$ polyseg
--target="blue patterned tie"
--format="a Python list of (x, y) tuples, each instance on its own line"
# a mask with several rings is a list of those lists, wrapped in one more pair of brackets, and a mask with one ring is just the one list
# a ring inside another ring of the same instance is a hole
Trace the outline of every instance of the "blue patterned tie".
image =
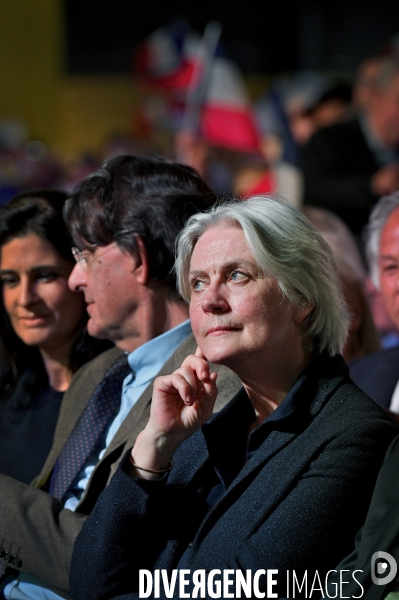
[(123, 379), (132, 371), (127, 361), (127, 355), (125, 354), (117, 358), (117, 359), (106, 372), (101, 380), (97, 385), (89, 402), (68, 439), (56, 462), (50, 481), (49, 493), (61, 501), (73, 481), (98, 445), (103, 433), (112, 420), (120, 404)]

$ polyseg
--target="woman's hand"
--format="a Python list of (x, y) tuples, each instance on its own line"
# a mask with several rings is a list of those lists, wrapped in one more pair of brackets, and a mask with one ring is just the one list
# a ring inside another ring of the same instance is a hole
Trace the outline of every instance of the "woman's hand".
[[(189, 437), (205, 422), (211, 417), (217, 396), (216, 373), (210, 373), (209, 364), (198, 347), (196, 353), (187, 357), (180, 368), (170, 375), (159, 377), (155, 380), (151, 407), (150, 418), (146, 427), (139, 435), (132, 451), (132, 458), (134, 463), (145, 469), (154, 470), (162, 470), (167, 468), (174, 453), (183, 441)], [(141, 477), (148, 479), (158, 478), (158, 474), (140, 470), (136, 467), (137, 474)]]

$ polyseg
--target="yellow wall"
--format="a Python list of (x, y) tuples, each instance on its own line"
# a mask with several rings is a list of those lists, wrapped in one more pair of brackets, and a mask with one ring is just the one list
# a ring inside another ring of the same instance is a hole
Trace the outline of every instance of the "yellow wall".
[(107, 135), (115, 132), (128, 131), (132, 126), (132, 114), (134, 110), (134, 89), (130, 76), (69, 76), (62, 79), (59, 88), (59, 142), (67, 155), (73, 155), (80, 151), (88, 150), (96, 150), (102, 143)]
[(26, 121), (32, 134), (50, 140), (56, 139), (59, 115), (57, 98), (58, 84), (61, 74), (62, 55), (61, 36), (61, 16), (60, 3), (56, 0), (0, 0), (0, 118), (14, 117)]
[[(130, 75), (91, 76), (71, 76), (66, 73), (64, 67), (64, 24), (61, 0), (0, 0), (0, 119), (17, 118), (26, 123), (30, 136), (43, 141), (56, 149), (60, 155), (69, 159), (84, 151), (96, 151), (108, 135), (115, 132), (128, 131), (132, 128), (133, 114), (139, 97)], [(247, 81), (252, 95), (257, 95), (266, 83), (256, 79)]]
[(64, 71), (63, 18), (61, 0), (0, 0), (0, 119), (15, 118), (25, 122), (31, 136), (54, 146), (66, 157), (72, 157), (81, 151), (97, 149), (107, 135), (115, 131), (128, 130), (131, 126), (135, 97), (134, 84), (129, 76), (96, 76), (88, 77), (67, 75)]

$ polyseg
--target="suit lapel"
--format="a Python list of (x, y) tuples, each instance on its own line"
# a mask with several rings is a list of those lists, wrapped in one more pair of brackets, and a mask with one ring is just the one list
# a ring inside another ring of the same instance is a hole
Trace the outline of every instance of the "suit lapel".
[(379, 404), (385, 408), (389, 407), (391, 402), (392, 396), (399, 378), (399, 348), (387, 349), (364, 358), (356, 359), (351, 366), (350, 376), (353, 378), (354, 382)]
[(46, 481), (51, 473), (57, 459), (59, 455), (91, 397), (96, 386), (103, 376), (108, 367), (111, 365), (122, 352), (119, 348), (111, 348), (83, 367), (77, 372), (68, 390), (65, 394), (63, 399), (60, 413), (55, 432), (53, 445), (42, 469), (40, 473), (31, 483), (37, 487), (41, 487)]
[(352, 128), (354, 132), (357, 137), (357, 155), (354, 159), (358, 164), (362, 166), (362, 170), (366, 172), (372, 172), (376, 171), (379, 167), (375, 157), (366, 141), (365, 137), (358, 118), (352, 122)]
[[(261, 447), (255, 454), (246, 464), (224, 494), (205, 519), (198, 531), (196, 544), (205, 536), (214, 523), (219, 519), (241, 494), (246, 489), (250, 486), (252, 481), (267, 462), (283, 450), (296, 436), (298, 432), (293, 432), (289, 433), (285, 432), (273, 431)], [(263, 505), (265, 513), (269, 512), (280, 499), (272, 492), (263, 496)]]
[[(310, 380), (301, 388), (297, 398), (298, 402), (295, 409), (277, 422), (270, 420), (270, 432), (259, 448), (239, 473), (220, 500), (206, 518), (198, 532), (198, 539), (208, 531), (211, 523), (216, 521), (239, 496), (243, 490), (247, 489), (260, 470), (273, 458), (281, 452), (300, 434), (305, 430), (321, 410), (332, 394), (342, 382), (342, 374), (332, 378), (327, 372), (325, 376), (321, 375), (317, 380)], [(280, 499), (272, 492), (263, 497), (263, 506), (267, 513)], [(215, 419), (223, 418), (222, 412)], [(281, 486), (282, 494), (285, 487)], [(238, 394), (237, 398), (245, 391)], [(266, 420), (265, 426), (269, 425)]]
[[(105, 453), (104, 458), (114, 451), (118, 447), (126, 442), (130, 437), (135, 438), (140, 431), (144, 428), (149, 416), (149, 408), (152, 398), (153, 382), (151, 382), (144, 391), (129, 413), (119, 429), (116, 433)], [(192, 333), (180, 345), (169, 360), (165, 364), (156, 376), (169, 374), (181, 366), (181, 364), (188, 355), (194, 353), (196, 348), (196, 342)]]
[[(78, 506), (79, 511), (87, 513), (90, 512), (98, 494), (103, 489), (118, 467), (120, 457), (130, 448), (134, 445), (137, 435), (144, 429), (149, 417), (153, 386), (152, 382), (144, 391), (138, 400), (128, 414), (108, 446), (102, 458), (95, 467), (91, 475), (89, 483), (84, 492)], [(168, 374), (180, 367), (184, 359), (190, 354), (194, 353), (197, 346), (194, 336), (191, 333), (179, 346), (157, 375), (158, 376)]]
[[(378, 477), (362, 534), (362, 538), (358, 550), (358, 563), (363, 570), (370, 570), (370, 557), (373, 552), (379, 550), (385, 550), (391, 552), (393, 548), (397, 548), (399, 539), (399, 513), (398, 509), (399, 503), (399, 438), (394, 441), (395, 445), (385, 460)], [(398, 555), (394, 556), (398, 561)]]
[(398, 356), (396, 353), (384, 357), (384, 360), (380, 361), (376, 369), (373, 377), (374, 381), (373, 387), (375, 386), (378, 394), (381, 396), (381, 405), (388, 409), (392, 400), (392, 396), (399, 378), (398, 361)]

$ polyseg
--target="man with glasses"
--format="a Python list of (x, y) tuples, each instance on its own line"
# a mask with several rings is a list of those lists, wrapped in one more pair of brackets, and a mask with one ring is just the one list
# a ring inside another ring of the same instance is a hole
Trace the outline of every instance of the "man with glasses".
[[(152, 383), (155, 376), (174, 371), (186, 356), (196, 350), (196, 344), (191, 332), (187, 306), (177, 293), (173, 268), (175, 239), (190, 215), (212, 206), (216, 199), (213, 193), (192, 168), (160, 159), (140, 158), (124, 155), (111, 159), (101, 169), (82, 180), (75, 189), (66, 206), (65, 216), (75, 246), (73, 252), (77, 262), (68, 281), (72, 290), (84, 292), (89, 318), (87, 328), (92, 336), (113, 341), (115, 346), (78, 371), (64, 399), (52, 448), (43, 469), (35, 481), (40, 490), (0, 475), (0, 562), (15, 570), (5, 574), (2, 587), (5, 598), (69, 598), (68, 583), (70, 559), (74, 542), (85, 520), (120, 461), (148, 420)], [(219, 375), (219, 408), (237, 392), (241, 384), (229, 370), (218, 367)]]

